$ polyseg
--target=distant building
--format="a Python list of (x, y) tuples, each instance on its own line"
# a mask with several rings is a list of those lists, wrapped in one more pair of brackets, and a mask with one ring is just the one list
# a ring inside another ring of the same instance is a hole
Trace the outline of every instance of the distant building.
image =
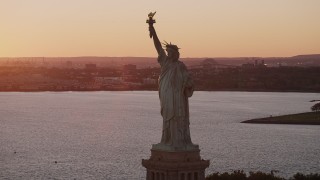
[(143, 84), (148, 85), (152, 85), (157, 83), (157, 80), (155, 79), (148, 78), (144, 78), (143, 80)]
[(255, 62), (253, 63), (246, 63), (241, 65), (242, 68), (265, 68), (266, 67), (266, 63), (265, 65), (264, 60), (261, 60), (261, 62), (259, 65), (259, 61), (257, 59), (253, 61)]
[(244, 68), (254, 68), (255, 66), (255, 64), (251, 63), (244, 63), (246, 64), (242, 64), (241, 67)]
[(258, 65), (255, 67), (263, 68), (267, 67), (264, 60), (263, 61), (262, 59), (260, 64), (256, 64)]
[(206, 59), (204, 59), (201, 64), (202, 64), (204, 70), (205, 69), (210, 69), (215, 68), (213, 67), (217, 65), (217, 63), (214, 59), (210, 58)]
[(120, 84), (124, 82), (122, 77), (95, 77), (94, 80), (95, 78), (95, 82), (103, 84)]

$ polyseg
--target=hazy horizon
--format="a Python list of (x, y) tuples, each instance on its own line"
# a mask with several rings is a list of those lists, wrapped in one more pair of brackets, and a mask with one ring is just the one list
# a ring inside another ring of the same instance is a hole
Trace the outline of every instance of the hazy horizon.
[(30, 1), (4, 0), (0, 2), (0, 19), (2, 27), (0, 31), (0, 57), (79, 57), (83, 56), (114, 57), (157, 57), (152, 41), (149, 37), (148, 26), (145, 22), (150, 11), (157, 11), (155, 18), (157, 22), (155, 26), (161, 41), (165, 40), (177, 44), (181, 49), (181, 58), (194, 57), (288, 57), (303, 54), (318, 54), (320, 50), (320, 24), (318, 20), (320, 16), (320, 1), (314, 0), (305, 1), (295, 0), (267, 1), (254, 1), (246, 0), (242, 1), (230, 0), (226, 1), (206, 0), (196, 2), (189, 0), (182, 2), (175, 2), (167, 0), (159, 1), (149, 1), (145, 0), (137, 1), (122, 0), (110, 2), (99, 0), (92, 2), (81, 0), (59, 1), (28, 0)]
[[(1, 58), (8, 58), (12, 59), (17, 58), (84, 58), (88, 57), (88, 58), (92, 57), (101, 58), (157, 58), (157, 55), (153, 56), (106, 56), (97, 56), (93, 55), (87, 56), (89, 55), (84, 55), (82, 56), (19, 56), (13, 57), (15, 56), (7, 57), (0, 57)], [(183, 59), (189, 59), (214, 58), (285, 58), (289, 57), (302, 56), (307, 55), (305, 56), (312, 55), (320, 56), (320, 53), (316, 53), (314, 54), (298, 54), (287, 56), (230, 56), (212, 57), (180, 57)]]

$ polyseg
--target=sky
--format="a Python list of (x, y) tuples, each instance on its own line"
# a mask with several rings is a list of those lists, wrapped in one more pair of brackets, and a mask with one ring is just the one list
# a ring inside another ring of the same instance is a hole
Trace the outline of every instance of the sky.
[(300, 54), (320, 54), (320, 0), (314, 0), (187, 0), (181, 1), (173, 0), (60, 0), (0, 0), (0, 57), (44, 57), (96, 56), (125, 57), (129, 56), (138, 57), (157, 57), (152, 41), (149, 37), (148, 26), (145, 22), (150, 11), (157, 11), (155, 27), (160, 40), (177, 44), (180, 48), (181, 57), (279, 57), (292, 56)]

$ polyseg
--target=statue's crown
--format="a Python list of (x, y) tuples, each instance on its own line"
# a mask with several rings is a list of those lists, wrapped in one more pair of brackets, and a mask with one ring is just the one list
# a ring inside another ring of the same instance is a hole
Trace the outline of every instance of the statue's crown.
[(179, 49), (178, 46), (171, 43), (172, 42), (168, 43), (165, 41), (164, 42), (166, 43), (162, 43), (166, 48), (170, 48), (175, 50), (178, 51), (179, 51), (180, 47)]

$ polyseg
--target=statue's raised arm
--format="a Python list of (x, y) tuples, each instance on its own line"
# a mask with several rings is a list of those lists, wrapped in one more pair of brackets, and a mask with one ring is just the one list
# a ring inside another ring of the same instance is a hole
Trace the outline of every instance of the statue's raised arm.
[(148, 15), (148, 19), (147, 19), (146, 23), (150, 24), (149, 25), (150, 38), (153, 38), (154, 44), (159, 56), (161, 55), (165, 55), (164, 49), (162, 47), (159, 39), (156, 33), (155, 29), (153, 25), (156, 21), (153, 18), (153, 17), (156, 13), (157, 12), (152, 13), (151, 11)]

